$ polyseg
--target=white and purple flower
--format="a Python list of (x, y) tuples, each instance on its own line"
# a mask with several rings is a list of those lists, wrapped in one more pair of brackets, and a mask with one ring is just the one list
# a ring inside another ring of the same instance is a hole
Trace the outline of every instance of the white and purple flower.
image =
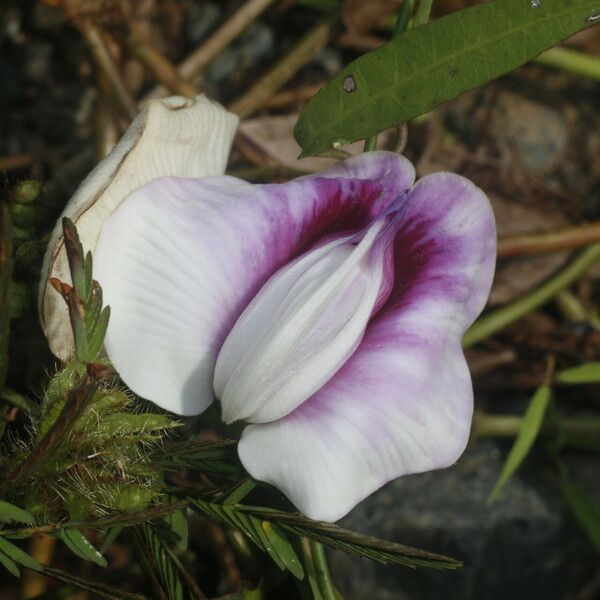
[(112, 312), (105, 343), (107, 354), (126, 384), (136, 393), (179, 415), (198, 415), (218, 397), (225, 422), (247, 421), (239, 445), (240, 459), (252, 477), (275, 485), (307, 516), (335, 522), (381, 485), (398, 476), (448, 466), (460, 456), (468, 440), (473, 406), (472, 385), (460, 342), (464, 333), (484, 307), (494, 272), (496, 239), (493, 214), (487, 197), (469, 181), (451, 173), (436, 173), (414, 183), (414, 169), (406, 159), (388, 152), (372, 152), (350, 159), (323, 172), (282, 184), (255, 185), (227, 176), (194, 178), (168, 177), (152, 180), (129, 194), (103, 222), (94, 256), (95, 272)]

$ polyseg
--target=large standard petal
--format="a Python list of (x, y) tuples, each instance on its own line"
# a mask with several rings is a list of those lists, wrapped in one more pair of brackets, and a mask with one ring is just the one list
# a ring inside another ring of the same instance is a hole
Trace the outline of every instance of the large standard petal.
[[(361, 229), (411, 186), (414, 176), (412, 165), (404, 159), (390, 153), (373, 153), (349, 161), (335, 169), (335, 178), (328, 172), (283, 184), (252, 185), (231, 177), (196, 179), (166, 178), (154, 181), (135, 191), (106, 221), (95, 253), (95, 275), (103, 288), (107, 305), (111, 305), (111, 318), (105, 343), (108, 355), (125, 382), (134, 392), (176, 413), (187, 415), (201, 413), (213, 399), (213, 372), (217, 354), (226, 336), (241, 313), (266, 280), (278, 269), (324, 236)], [(364, 179), (350, 178), (355, 174), (364, 175)]]
[[(70, 218), (75, 224), (84, 249), (94, 252), (103, 222), (133, 190), (152, 180), (162, 176), (201, 177), (220, 175), (224, 173), (238, 121), (237, 117), (203, 95), (194, 98), (172, 97), (150, 101), (130, 125), (125, 134), (112, 151), (84, 180), (68, 203), (62, 215)], [(39, 290), (39, 302), (40, 320), (52, 352), (63, 361), (69, 359), (74, 352), (73, 339), (66, 304), (49, 282), (53, 277), (70, 283), (69, 267), (62, 238), (62, 219), (59, 219), (52, 234), (44, 259)]]
[(238, 450), (244, 466), (253, 477), (271, 483), (284, 492), (299, 509), (312, 518), (335, 521), (387, 481), (402, 475), (449, 466), (460, 456), (468, 440), (472, 411), (472, 385), (460, 343), (463, 333), (484, 307), (492, 282), (495, 260), (495, 224), (489, 201), (479, 189), (459, 176), (443, 173), (426, 177), (416, 184), (398, 214), (398, 227), (394, 241), (395, 282), (390, 297), (370, 324), (360, 346), (344, 366), (323, 388), (287, 417), (269, 424), (251, 425), (245, 429)]

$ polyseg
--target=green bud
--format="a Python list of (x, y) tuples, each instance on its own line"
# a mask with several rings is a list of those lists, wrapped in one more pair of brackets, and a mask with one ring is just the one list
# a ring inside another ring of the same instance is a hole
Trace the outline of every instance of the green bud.
[(134, 512), (147, 508), (152, 500), (155, 494), (154, 490), (150, 487), (132, 484), (125, 485), (115, 485), (110, 487), (113, 489), (106, 489), (110, 498), (109, 503), (110, 508), (124, 512)]
[(29, 488), (24, 494), (22, 502), (22, 507), (38, 520), (52, 519), (55, 515), (46, 498), (40, 492), (37, 488)]
[(17, 245), (14, 255), (15, 269), (17, 272), (30, 271), (39, 271), (43, 247), (39, 241), (31, 239), (23, 242)]
[(42, 189), (42, 185), (40, 181), (32, 180), (25, 180), (18, 183), (14, 189), (13, 198), (14, 203), (28, 204), (34, 202), (39, 196)]
[(18, 242), (23, 242), (32, 240), (34, 233), (29, 228), (18, 226), (14, 226), (12, 230), (13, 239)]
[(63, 502), (63, 508), (68, 514), (70, 519), (76, 521), (83, 521), (88, 519), (94, 512), (94, 505), (89, 499), (73, 493), (66, 496)]
[(65, 393), (73, 389), (77, 384), (81, 382), (86, 373), (86, 369), (85, 365), (76, 361), (71, 361), (51, 379), (46, 392), (46, 402), (51, 403), (58, 399), (63, 397)]
[(36, 208), (33, 206), (25, 204), (13, 203), (10, 208), (13, 222), (15, 226), (29, 229), (35, 225), (38, 219), (38, 214)]

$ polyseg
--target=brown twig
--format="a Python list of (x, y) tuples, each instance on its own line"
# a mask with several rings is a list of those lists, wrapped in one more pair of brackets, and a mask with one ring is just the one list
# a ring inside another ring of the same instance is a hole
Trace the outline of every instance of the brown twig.
[[(131, 120), (135, 117), (138, 111), (135, 102), (123, 82), (120, 74), (108, 50), (103, 38), (103, 33), (93, 23), (90, 17), (83, 14), (81, 0), (65, 0), (65, 6), (73, 21), (87, 43), (94, 59), (109, 83), (114, 96), (125, 115)], [(109, 35), (104, 31), (105, 36)]]
[(0, 157), (0, 171), (7, 171), (21, 169), (25, 168), (31, 165), (33, 161), (33, 158), (31, 154), (19, 154), (17, 155)]
[(504, 258), (519, 256), (526, 256), (558, 251), (574, 249), (594, 243), (600, 242), (600, 222), (574, 226), (552, 232), (514, 236), (498, 240), (498, 258)]
[(160, 52), (150, 43), (146, 25), (143, 21), (137, 20), (130, 21), (130, 35), (128, 39), (128, 47), (135, 56), (158, 81), (172, 93), (188, 97), (193, 97), (199, 93), (198, 88), (180, 74), (175, 66)]
[[(237, 37), (271, 4), (274, 0), (247, 0), (233, 15), (179, 65), (177, 69), (179, 76), (188, 81), (193, 81), (212, 61), (219, 54)], [(165, 86), (157, 86), (142, 100), (165, 96)]]
[(263, 104), (263, 108), (270, 109), (284, 108), (294, 104), (298, 104), (307, 102), (313, 96), (323, 87), (324, 82), (320, 83), (307, 85), (301, 87), (289, 90), (284, 90), (275, 94), (266, 100)]
[(228, 109), (243, 118), (248, 116), (263, 105), (269, 98), (292, 78), (307, 62), (311, 60), (318, 51), (323, 48), (330, 37), (338, 17), (327, 17), (307, 32), (293, 48), (270, 70), (263, 76), (245, 93), (230, 105)]

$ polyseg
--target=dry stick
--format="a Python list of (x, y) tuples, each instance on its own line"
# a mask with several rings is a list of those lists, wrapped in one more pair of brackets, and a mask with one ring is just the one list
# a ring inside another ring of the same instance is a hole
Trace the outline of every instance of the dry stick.
[(574, 226), (551, 232), (514, 236), (498, 239), (498, 257), (503, 258), (532, 255), (576, 248), (588, 245), (593, 243), (600, 242), (600, 222)]
[(284, 85), (321, 49), (325, 46), (330, 37), (337, 18), (329, 17), (320, 22), (305, 34), (301, 39), (273, 68), (262, 77), (242, 96), (236, 100), (229, 106), (229, 110), (244, 118), (248, 116), (263, 105), (270, 97)]
[(321, 83), (308, 85), (297, 88), (284, 90), (275, 94), (262, 104), (265, 109), (284, 108), (294, 104), (306, 103), (313, 96), (325, 85), (325, 81)]
[(586, 272), (592, 265), (600, 260), (600, 243), (589, 246), (576, 258), (565, 267), (538, 288), (522, 296), (510, 303), (487, 314), (474, 323), (466, 333), (463, 339), (463, 346), (468, 347), (492, 335), (550, 300), (562, 290), (567, 288)]
[(0, 157), (0, 171), (7, 171), (21, 169), (25, 168), (31, 165), (33, 161), (33, 156), (30, 154), (20, 154), (11, 156)]
[(104, 74), (120, 107), (126, 116), (131, 120), (137, 115), (137, 109), (135, 101), (125, 86), (122, 80), (119, 72), (110, 55), (102, 37), (100, 30), (94, 25), (89, 17), (83, 17), (77, 16), (81, 8), (80, 0), (67, 0), (66, 7), (71, 14), (75, 16), (74, 21), (75, 24), (86, 41), (97, 64)]
[(172, 93), (188, 97), (195, 97), (199, 92), (198, 88), (180, 74), (175, 66), (149, 42), (148, 36), (142, 23), (133, 21), (130, 25), (130, 36), (128, 40), (128, 46), (131, 51), (153, 76)]
[[(185, 80), (191, 81), (205, 69), (214, 59), (219, 54), (237, 37), (271, 4), (274, 0), (248, 0), (214, 33), (196, 50), (181, 63), (177, 69), (180, 76)], [(166, 89), (162, 86), (157, 86), (143, 100), (164, 96)]]

